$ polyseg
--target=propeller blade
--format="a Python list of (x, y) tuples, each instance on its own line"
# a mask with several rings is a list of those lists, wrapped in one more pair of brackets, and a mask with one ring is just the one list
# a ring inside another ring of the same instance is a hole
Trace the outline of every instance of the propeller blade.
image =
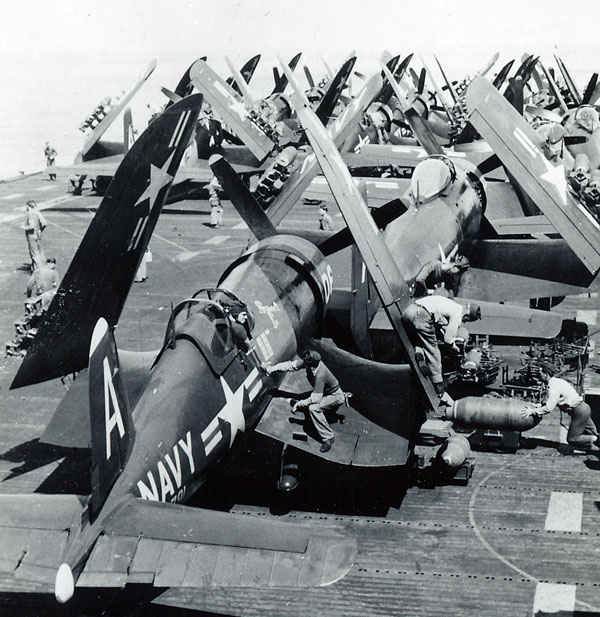
[(418, 79), (417, 90), (420, 95), (424, 92), (426, 76), (426, 72), (425, 68), (422, 68)]
[(303, 68), (308, 83), (311, 89), (315, 87), (315, 83), (311, 73), (308, 67), (305, 65)]
[(594, 91), (596, 87), (598, 80), (598, 73), (594, 72), (591, 77), (587, 85), (582, 98), (582, 104), (591, 104), (591, 98)]
[[(371, 210), (371, 215), (379, 229), (384, 229), (391, 222), (406, 212), (407, 208), (405, 204), (399, 199), (394, 199), (378, 208)], [(354, 243), (354, 239), (347, 226), (319, 244), (319, 248), (324, 255), (327, 256), (340, 251)]]
[(480, 176), (484, 176), (489, 173), (493, 171), (502, 165), (502, 162), (499, 157), (495, 154), (494, 154), (489, 157), (480, 163), (477, 167), (477, 171)]

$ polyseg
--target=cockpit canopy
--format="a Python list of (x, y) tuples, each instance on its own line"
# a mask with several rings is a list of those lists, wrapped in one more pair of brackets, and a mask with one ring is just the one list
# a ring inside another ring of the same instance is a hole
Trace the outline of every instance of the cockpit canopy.
[(221, 374), (234, 357), (239, 351), (232, 329), (231, 319), (235, 319), (240, 312), (246, 312), (248, 316), (249, 328), (251, 332), (254, 324), (252, 316), (248, 310), (246, 304), (229, 291), (221, 289), (201, 289), (192, 296), (181, 301), (173, 309), (167, 326), (163, 346), (158, 356), (157, 361), (167, 348), (174, 349), (179, 339), (186, 339), (192, 342), (204, 356), (215, 373)]
[(432, 200), (447, 192), (456, 178), (456, 171), (451, 160), (443, 156), (435, 156), (424, 160), (415, 167), (411, 180), (410, 191), (414, 202), (417, 207)]

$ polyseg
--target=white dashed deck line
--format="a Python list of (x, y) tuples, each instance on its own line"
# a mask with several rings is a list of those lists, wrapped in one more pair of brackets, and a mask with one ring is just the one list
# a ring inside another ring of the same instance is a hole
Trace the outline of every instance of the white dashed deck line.
[(46, 185), (48, 186), (41, 186), (34, 189), (34, 190), (42, 192), (45, 191), (51, 190), (55, 187), (51, 185)]
[(213, 245), (215, 246), (223, 243), (229, 239), (229, 236), (215, 236), (204, 242), (206, 243), (203, 244)]
[(1, 199), (6, 200), (13, 200), (24, 196), (24, 194), (22, 193), (16, 193), (14, 194), (10, 194), (2, 197)]
[(561, 613), (560, 615), (565, 617), (574, 613), (575, 605), (576, 585), (544, 583), (538, 583), (535, 592), (533, 608), (533, 615)]
[(242, 222), (233, 226), (232, 229), (239, 230), (249, 229), (246, 223)]
[(552, 492), (550, 498), (545, 524), (545, 531), (554, 531), (581, 532), (582, 522), (583, 498), (583, 493)]

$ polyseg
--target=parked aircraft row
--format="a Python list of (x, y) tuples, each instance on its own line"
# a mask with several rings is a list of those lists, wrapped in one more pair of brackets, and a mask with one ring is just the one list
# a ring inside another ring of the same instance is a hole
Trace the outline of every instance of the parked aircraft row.
[[(430, 71), (410, 71), (411, 57), (382, 57), (381, 67), (353, 98), (344, 93), (356, 61), (353, 53), (316, 93), (313, 77), (307, 94), (293, 71), (299, 58), (275, 68), (275, 90), (260, 100), (248, 88), (257, 61), (223, 80), (203, 58), (189, 67), (164, 109), (118, 161), (94, 160), (110, 183), (12, 384), (18, 388), (83, 370), (59, 406), (42, 439), (57, 445), (92, 448), (92, 495), (85, 502), (74, 496), (1, 496), (0, 526), (11, 529), (43, 529), (57, 550), (30, 550), (16, 568), (16, 576), (54, 583), (57, 600), (69, 602), (78, 586), (111, 586), (154, 581), (158, 564), (151, 559), (150, 544), (186, 543), (206, 551), (186, 554), (192, 569), (208, 550), (227, 558), (246, 585), (277, 586), (277, 562), (289, 559), (301, 570), (293, 585), (324, 585), (343, 577), (352, 566), (357, 544), (352, 538), (318, 533), (296, 524), (281, 524), (181, 506), (229, 452), (239, 434), (253, 429), (283, 444), (342, 465), (384, 467), (408, 465), (425, 418), (447, 415), (459, 421), (464, 405), (441, 410), (439, 394), (415, 352), (415, 342), (403, 319), (422, 271), (432, 264), (465, 257), (450, 284), (436, 287), (461, 305), (480, 305), (482, 319), (469, 326), (471, 336), (553, 339), (564, 325), (558, 314), (505, 301), (561, 296), (589, 285), (600, 268), (600, 226), (590, 207), (570, 183), (565, 157), (551, 158), (543, 151), (548, 140), (528, 123), (520, 103), (531, 79), (545, 87), (537, 58), (526, 57), (502, 94), (510, 63), (488, 82), (493, 57), (472, 80), (454, 84), (444, 72), (445, 90), (438, 87)], [(212, 287), (193, 291), (173, 308), (161, 349), (153, 352), (118, 351), (113, 333), (164, 203), (190, 148), (196, 157), (193, 168), (214, 175), (257, 241), (225, 268)], [(289, 400), (310, 390), (303, 373), (270, 373), (270, 365), (294, 359), (305, 349), (317, 350), (354, 402), (343, 407), (345, 427), (330, 450), (322, 452), (316, 439), (295, 440)], [(347, 226), (338, 232), (290, 231), (279, 226), (321, 172)], [(396, 179), (397, 197), (370, 211), (369, 192), (348, 168), (392, 168), (406, 168), (407, 179)], [(352, 286), (338, 289), (329, 256), (351, 246)], [(460, 368), (448, 382), (448, 391), (471, 399), (492, 383), (462, 381)], [(495, 426), (515, 405), (506, 397), (487, 415), (479, 415), (479, 427)], [(569, 102), (579, 110), (584, 103), (561, 61)], [(595, 163), (595, 129), (579, 143)], [(81, 160), (100, 144), (102, 121)], [(520, 430), (540, 422), (532, 406)], [(91, 156), (73, 171), (93, 174)], [(446, 455), (445, 462), (454, 469), (464, 462)], [(587, 87), (585, 105), (590, 106), (595, 88)], [(548, 84), (557, 83), (550, 71), (541, 70)], [(259, 176), (254, 187), (246, 180), (250, 173)], [(279, 183), (264, 184), (277, 171)], [(128, 563), (111, 559), (117, 551)]]

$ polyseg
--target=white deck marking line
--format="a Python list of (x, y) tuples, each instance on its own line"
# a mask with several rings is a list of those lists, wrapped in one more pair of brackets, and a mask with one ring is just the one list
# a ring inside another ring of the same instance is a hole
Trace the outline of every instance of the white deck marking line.
[(228, 240), (230, 236), (215, 236), (204, 242), (204, 244), (215, 245), (219, 245), (223, 243)]
[[(38, 203), (38, 210), (44, 210), (65, 202), (78, 199), (78, 197), (74, 197), (71, 195), (65, 195), (42, 202)], [(11, 214), (0, 215), (0, 223), (6, 223), (21, 219), (23, 218), (25, 210), (25, 206), (21, 206), (14, 208), (15, 212)]]
[(17, 193), (13, 194), (10, 194), (2, 197), (1, 199), (6, 200), (13, 200), (24, 196), (24, 193)]
[(71, 235), (81, 240), (83, 236), (81, 234), (77, 234), (68, 229), (52, 220), (51, 221), (49, 218), (45, 220), (47, 220), (48, 224), (52, 225), (60, 229), (66, 233)]
[(177, 244), (177, 243), (167, 239), (160, 235), (155, 232), (154, 234), (153, 232), (153, 237), (155, 237), (187, 253), (188, 252), (192, 252), (186, 248), (181, 245)]
[[(509, 462), (499, 468), (487, 474), (479, 483), (473, 492), (469, 501), (468, 509), (469, 521), (477, 538), (490, 554), (501, 562), (524, 578), (528, 579), (540, 585), (539, 579), (529, 574), (515, 565), (503, 556), (491, 546), (483, 536), (477, 525), (474, 515), (474, 505), (478, 494), (482, 486), (489, 481), (491, 477), (501, 472), (510, 467), (512, 463)], [(575, 603), (593, 612), (599, 612), (599, 609), (585, 602), (577, 600)], [(532, 456), (528, 454), (524, 458)]]
[(46, 191), (51, 190), (55, 187), (51, 185), (46, 185), (48, 186), (43, 186), (35, 188), (34, 190), (42, 192), (42, 191)]
[(232, 229), (240, 230), (247, 229), (249, 228), (245, 222), (241, 222), (232, 227)]
[(545, 524), (545, 530), (550, 531), (558, 531), (581, 532), (582, 523), (583, 493), (575, 493), (557, 492), (553, 491), (550, 496), (547, 514)]
[(565, 584), (538, 583), (536, 587), (533, 606), (533, 615), (540, 613), (546, 614), (549, 613), (559, 613), (562, 615), (573, 614), (575, 607), (575, 602), (576, 586)]

